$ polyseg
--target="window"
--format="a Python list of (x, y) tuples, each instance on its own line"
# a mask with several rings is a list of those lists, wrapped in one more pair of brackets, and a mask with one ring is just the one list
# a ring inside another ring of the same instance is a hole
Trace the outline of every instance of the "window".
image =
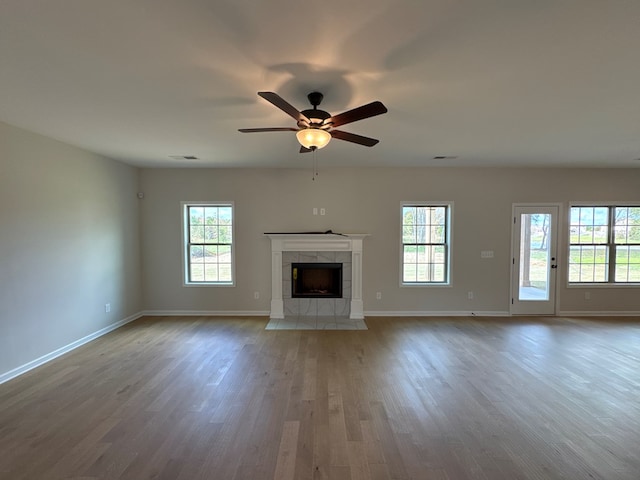
[(447, 204), (436, 205), (402, 204), (402, 285), (449, 284), (449, 220), (451, 206)]
[(640, 283), (640, 206), (573, 206), (570, 210), (570, 226), (569, 283)]
[(228, 203), (222, 204), (192, 204), (184, 204), (185, 248), (185, 272), (186, 284), (229, 285), (233, 285), (234, 280), (233, 269), (233, 205)]

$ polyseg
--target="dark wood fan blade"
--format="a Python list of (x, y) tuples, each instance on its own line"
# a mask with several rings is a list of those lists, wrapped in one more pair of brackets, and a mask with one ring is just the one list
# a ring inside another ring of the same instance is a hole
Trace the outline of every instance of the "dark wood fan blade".
[(264, 132), (285, 131), (298, 131), (298, 129), (289, 127), (271, 127), (267, 128), (258, 128), (240, 129), (237, 131), (244, 133)]
[(309, 153), (313, 151), (312, 149), (309, 149), (303, 146), (301, 146), (299, 152), (300, 153)]
[(379, 143), (379, 140), (372, 138), (366, 137), (351, 133), (338, 130), (331, 130), (330, 132), (332, 137), (335, 138), (346, 141), (366, 146), (371, 147)]
[(325, 124), (329, 124), (333, 127), (335, 127), (360, 120), (386, 113), (388, 110), (380, 101), (376, 101), (339, 114), (328, 119), (323, 122)]
[(304, 122), (308, 125), (310, 121), (307, 117), (286, 101), (277, 94), (273, 92), (258, 92), (258, 95), (271, 103), (289, 115), (293, 118), (298, 122)]

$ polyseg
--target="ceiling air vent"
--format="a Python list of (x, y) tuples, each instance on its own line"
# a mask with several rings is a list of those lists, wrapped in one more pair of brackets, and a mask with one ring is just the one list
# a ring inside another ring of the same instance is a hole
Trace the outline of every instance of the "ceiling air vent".
[(169, 155), (169, 158), (176, 160), (198, 160), (198, 157), (197, 157), (193, 155)]
[(436, 160), (445, 160), (443, 159), (450, 160), (456, 159), (459, 157), (455, 156), (440, 155), (438, 156), (434, 156), (433, 159)]

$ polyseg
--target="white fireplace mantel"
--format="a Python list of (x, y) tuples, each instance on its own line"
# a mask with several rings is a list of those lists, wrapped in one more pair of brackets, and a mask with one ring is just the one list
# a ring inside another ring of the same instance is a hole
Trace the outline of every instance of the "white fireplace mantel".
[(270, 319), (284, 319), (284, 305), (282, 287), (282, 252), (289, 251), (348, 251), (352, 253), (352, 290), (350, 306), (350, 319), (364, 319), (362, 293), (362, 265), (363, 239), (370, 234), (324, 234), (269, 233), (265, 234), (271, 239), (272, 261), (272, 293)]

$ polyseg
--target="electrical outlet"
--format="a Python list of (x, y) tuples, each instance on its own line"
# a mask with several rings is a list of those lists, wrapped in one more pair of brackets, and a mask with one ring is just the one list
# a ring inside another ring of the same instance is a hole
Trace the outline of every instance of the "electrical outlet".
[(111, 309), (111, 307), (110, 303), (106, 303), (105, 306), (105, 313), (110, 313)]
[(255, 300), (259, 299), (259, 295), (260, 296), (258, 291), (257, 291), (255, 292), (254, 293), (254, 299), (257, 299)]
[(313, 210), (313, 215), (318, 215), (318, 208), (314, 207)]
[(320, 208), (320, 215), (322, 216), (326, 215), (326, 209), (324, 208)]
[(584, 292), (584, 298), (585, 300), (589, 300), (591, 299), (591, 295), (590, 292), (586, 291), (588, 292)]
[(474, 299), (474, 293), (471, 291), (469, 291), (468, 294), (468, 299), (470, 300)]
[(494, 251), (481, 251), (481, 258), (493, 258), (494, 256)]
[(381, 300), (382, 295), (381, 292), (377, 292), (376, 294), (376, 298), (377, 300)]

